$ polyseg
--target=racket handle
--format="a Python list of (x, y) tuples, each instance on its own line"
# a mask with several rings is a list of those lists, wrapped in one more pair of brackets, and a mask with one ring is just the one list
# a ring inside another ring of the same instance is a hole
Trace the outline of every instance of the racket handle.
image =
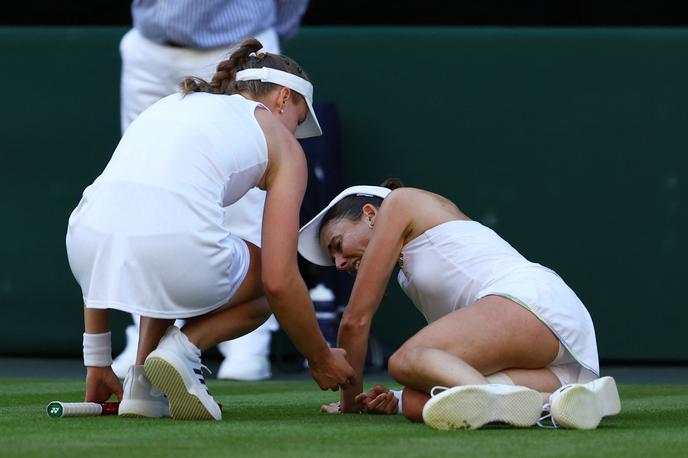
[(119, 402), (107, 402), (103, 403), (87, 402), (69, 402), (53, 401), (48, 404), (47, 409), (48, 416), (55, 418), (77, 416), (88, 416), (111, 415), (116, 415), (118, 412), (118, 408)]

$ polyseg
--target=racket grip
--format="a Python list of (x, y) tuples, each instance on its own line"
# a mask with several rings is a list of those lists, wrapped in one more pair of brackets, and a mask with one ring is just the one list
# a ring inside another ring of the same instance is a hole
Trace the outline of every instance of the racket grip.
[(47, 407), (47, 415), (54, 418), (80, 416), (116, 415), (118, 412), (118, 408), (119, 402), (106, 402), (101, 404), (93, 402), (71, 402), (51, 401)]

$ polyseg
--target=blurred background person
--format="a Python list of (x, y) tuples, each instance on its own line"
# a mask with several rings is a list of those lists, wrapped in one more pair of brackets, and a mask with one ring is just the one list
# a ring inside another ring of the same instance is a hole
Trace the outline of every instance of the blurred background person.
[[(121, 85), (121, 127), (122, 133), (141, 112), (160, 99), (177, 91), (179, 82), (191, 74), (207, 80), (215, 73), (215, 65), (229, 54), (244, 38), (255, 37), (264, 45), (262, 52), (281, 53), (280, 43), (295, 34), (308, 4), (308, 0), (179, 0), (172, 2), (153, 0), (133, 0), (131, 7), (133, 26), (123, 37), (120, 44), (120, 53), (122, 62)], [(240, 338), (220, 343), (217, 347), (224, 358), (216, 376), (221, 379), (262, 380), (272, 376), (269, 356), (272, 332), (278, 329), (278, 324), (273, 315), (267, 322), (252, 332)], [(238, 202), (225, 209), (225, 220), (232, 233), (256, 245), (261, 246), (261, 217), (266, 193), (255, 187)], [(123, 379), (130, 365), (134, 364), (138, 345), (139, 317), (132, 314), (133, 324), (126, 328), (126, 346), (113, 362), (112, 369)]]

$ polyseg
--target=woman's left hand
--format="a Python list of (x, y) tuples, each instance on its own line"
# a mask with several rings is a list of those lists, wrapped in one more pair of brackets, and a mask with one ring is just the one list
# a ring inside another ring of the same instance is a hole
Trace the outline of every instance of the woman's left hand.
[(107, 401), (113, 394), (121, 401), (123, 393), (123, 388), (122, 384), (110, 366), (102, 367), (89, 366), (87, 368), (85, 401), (101, 403)]

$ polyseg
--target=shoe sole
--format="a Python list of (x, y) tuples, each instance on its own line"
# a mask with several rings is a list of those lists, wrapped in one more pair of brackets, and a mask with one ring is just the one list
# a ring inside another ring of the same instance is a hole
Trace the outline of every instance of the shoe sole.
[(562, 427), (572, 429), (595, 429), (599, 424), (602, 418), (602, 412), (601, 407), (598, 403), (594, 392), (585, 386), (580, 385), (570, 387), (566, 390), (561, 392), (551, 403), (550, 411), (553, 419)]
[(424, 423), (433, 428), (442, 430), (465, 429), (476, 429), (488, 423), (496, 422), (505, 423), (518, 427), (528, 427), (533, 425), (539, 420), (542, 408), (542, 396), (537, 392), (524, 387), (517, 387), (502, 385), (469, 385), (451, 388), (431, 398), (424, 407), (423, 412)]
[(593, 382), (593, 393), (594, 391), (602, 407), (602, 413), (603, 417), (617, 415), (621, 410), (621, 404), (617, 386), (613, 377), (603, 377)]
[(603, 417), (618, 414), (621, 409), (620, 401), (616, 384), (613, 378), (605, 377), (584, 385), (575, 385), (563, 391), (552, 401), (550, 410), (553, 418), (560, 426), (571, 429), (596, 429)]
[(163, 358), (150, 355), (145, 361), (144, 366), (146, 375), (153, 385), (159, 390), (167, 396), (170, 406), (170, 413), (173, 418), (183, 420), (219, 420), (222, 418), (215, 418), (196, 395), (189, 393), (181, 375), (174, 366)]
[(158, 418), (170, 416), (168, 409), (162, 409), (158, 403), (134, 400), (121, 400), (118, 410), (118, 416), (124, 417), (143, 418)]

